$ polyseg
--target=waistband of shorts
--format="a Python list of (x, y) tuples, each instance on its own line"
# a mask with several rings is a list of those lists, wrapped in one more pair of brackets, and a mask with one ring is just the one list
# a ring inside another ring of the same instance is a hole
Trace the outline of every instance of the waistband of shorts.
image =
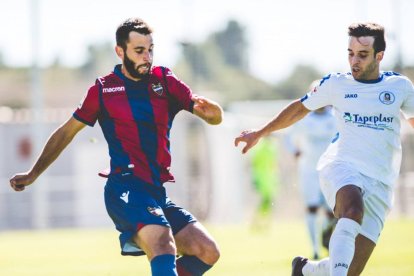
[(160, 196), (165, 195), (166, 193), (165, 187), (163, 185), (159, 186), (146, 182), (137, 176), (133, 174), (124, 175), (120, 174), (110, 174), (108, 178), (107, 184), (110, 183), (110, 185), (119, 185), (128, 186), (128, 188), (135, 190), (139, 190), (143, 189), (157, 197)]

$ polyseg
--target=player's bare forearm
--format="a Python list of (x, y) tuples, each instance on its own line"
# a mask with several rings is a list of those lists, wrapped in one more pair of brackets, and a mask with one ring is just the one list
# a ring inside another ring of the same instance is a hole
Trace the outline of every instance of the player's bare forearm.
[(300, 101), (299, 99), (292, 102), (287, 106), (275, 117), (260, 129), (246, 130), (241, 133), (235, 140), (234, 143), (237, 148), (240, 142), (244, 142), (246, 145), (243, 147), (242, 152), (243, 154), (249, 151), (253, 146), (257, 144), (261, 137), (266, 136), (273, 132), (290, 126), (301, 119), (309, 112)]
[(34, 176), (38, 176), (52, 163), (53, 163), (63, 150), (72, 140), (74, 136), (67, 136), (62, 128), (58, 128), (50, 137), (47, 142), (43, 150), (35, 164), (31, 170)]
[(32, 184), (56, 159), (64, 149), (68, 145), (79, 130), (83, 128), (84, 124), (80, 122), (73, 118), (71, 118), (64, 124), (54, 131), (48, 140), (37, 160), (31, 169), (27, 172), (14, 175), (10, 180), (10, 184), (13, 189), (17, 191), (21, 191), (24, 190), (25, 186)]
[(223, 115), (223, 111), (220, 105), (217, 103), (213, 101), (203, 97), (194, 95), (191, 99), (195, 102), (194, 103), (193, 113), (208, 123), (212, 125), (217, 125), (221, 123)]
[(265, 136), (275, 131), (286, 128), (292, 125), (307, 115), (310, 111), (301, 103), (300, 99), (297, 99), (284, 108), (284, 109), (269, 122), (259, 130), (261, 136)]

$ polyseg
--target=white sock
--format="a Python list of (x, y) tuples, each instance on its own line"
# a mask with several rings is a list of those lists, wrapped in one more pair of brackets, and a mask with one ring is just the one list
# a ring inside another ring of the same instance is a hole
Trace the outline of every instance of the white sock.
[(330, 262), (329, 258), (325, 258), (319, 261), (308, 261), (304, 267), (303, 266), (302, 272), (304, 276), (329, 276), (330, 266)]
[(330, 275), (335, 276), (346, 276), (348, 272), (349, 267), (353, 258), (355, 250), (355, 237), (359, 234), (361, 226), (356, 221), (346, 218), (339, 219), (335, 229), (331, 237), (329, 245), (330, 263)]
[(319, 251), (317, 229), (317, 215), (314, 213), (307, 213), (306, 216), (306, 221), (312, 245), (313, 253), (319, 255)]

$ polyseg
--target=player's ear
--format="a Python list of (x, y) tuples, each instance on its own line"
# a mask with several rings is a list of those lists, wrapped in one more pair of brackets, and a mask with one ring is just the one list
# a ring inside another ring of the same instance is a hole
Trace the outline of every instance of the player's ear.
[(123, 48), (117, 45), (116, 47), (115, 45), (115, 51), (118, 57), (122, 60), (124, 59), (124, 55), (125, 53)]
[(381, 51), (376, 54), (376, 59), (378, 62), (382, 61), (382, 60), (384, 56), (384, 51)]

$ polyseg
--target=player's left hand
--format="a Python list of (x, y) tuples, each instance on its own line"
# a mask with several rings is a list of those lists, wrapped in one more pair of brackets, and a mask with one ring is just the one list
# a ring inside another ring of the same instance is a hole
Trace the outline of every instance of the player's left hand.
[(196, 95), (193, 95), (191, 99), (195, 102), (194, 103), (193, 109), (195, 114), (211, 124), (220, 124), (222, 120), (222, 110), (220, 106), (215, 102), (204, 97)]
[(257, 144), (261, 137), (260, 133), (256, 130), (246, 130), (242, 132), (241, 133), (238, 137), (235, 138), (234, 143), (236, 147), (238, 146), (240, 142), (242, 142), (246, 143), (246, 144), (242, 150), (243, 155), (244, 154), (248, 152), (251, 148)]

